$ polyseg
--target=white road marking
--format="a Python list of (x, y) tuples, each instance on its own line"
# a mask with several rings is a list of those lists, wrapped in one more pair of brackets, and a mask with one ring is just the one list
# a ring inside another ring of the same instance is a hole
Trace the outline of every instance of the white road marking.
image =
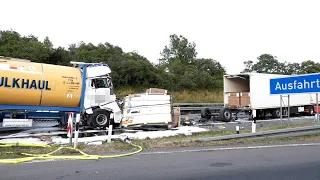
[(35, 160), (31, 161), (23, 162), (22, 163), (30, 164), (35, 163), (47, 162), (51, 162), (58, 161), (57, 159), (48, 159), (46, 160)]
[(146, 155), (163, 154), (171, 154), (176, 153), (193, 152), (198, 152), (213, 151), (217, 151), (234, 150), (251, 149), (257, 149), (270, 148), (287, 147), (291, 147), (308, 146), (320, 146), (320, 143), (309, 143), (305, 144), (294, 144), (276, 145), (272, 145), (256, 146), (238, 147), (234, 147), (218, 148), (200, 149), (184, 150), (172, 151), (168, 151), (150, 152), (140, 153), (140, 155)]

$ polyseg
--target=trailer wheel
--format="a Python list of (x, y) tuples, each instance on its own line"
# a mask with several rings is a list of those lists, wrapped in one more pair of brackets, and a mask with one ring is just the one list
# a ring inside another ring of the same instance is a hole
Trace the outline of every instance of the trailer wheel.
[(104, 128), (108, 126), (110, 121), (110, 114), (107, 110), (101, 109), (96, 109), (92, 111), (94, 112), (93, 113), (91, 117), (91, 121), (94, 127), (100, 127)]
[(219, 119), (225, 122), (230, 122), (232, 119), (232, 113), (230, 109), (228, 108), (222, 108), (219, 112)]
[(281, 114), (280, 116), (280, 109), (276, 109), (272, 110), (272, 117), (275, 118), (280, 118)]
[(310, 116), (314, 115), (314, 106), (309, 106), (309, 114)]
[(204, 118), (209, 119), (210, 117), (210, 115), (211, 113), (209, 108), (203, 108), (205, 109), (201, 109), (201, 118)]

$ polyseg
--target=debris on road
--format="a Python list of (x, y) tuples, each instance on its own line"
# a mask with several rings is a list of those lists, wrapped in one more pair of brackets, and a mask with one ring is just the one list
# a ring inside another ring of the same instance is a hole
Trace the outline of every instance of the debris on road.
[(123, 133), (126, 135), (131, 139), (145, 139), (149, 138), (151, 139), (167, 137), (181, 135), (192, 135), (192, 133), (195, 133), (209, 131), (208, 129), (198, 127), (188, 126), (180, 126), (182, 127), (173, 128), (169, 130), (161, 131), (157, 131), (145, 132), (147, 131), (132, 133)]

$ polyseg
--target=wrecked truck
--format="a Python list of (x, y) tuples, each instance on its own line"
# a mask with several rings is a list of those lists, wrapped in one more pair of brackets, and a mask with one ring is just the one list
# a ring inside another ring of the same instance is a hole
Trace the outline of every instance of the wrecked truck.
[(92, 127), (97, 127), (104, 128), (111, 124), (115, 126), (120, 126), (121, 122), (121, 110), (114, 91), (112, 81), (110, 76), (111, 70), (107, 64), (99, 63), (70, 62), (74, 67), (32, 62), (29, 60), (6, 57), (1, 56), (0, 59), (0, 119), (3, 127), (33, 127), (33, 120), (56, 120), (63, 126), (67, 125), (68, 117), (68, 113), (81, 114), (81, 122)]

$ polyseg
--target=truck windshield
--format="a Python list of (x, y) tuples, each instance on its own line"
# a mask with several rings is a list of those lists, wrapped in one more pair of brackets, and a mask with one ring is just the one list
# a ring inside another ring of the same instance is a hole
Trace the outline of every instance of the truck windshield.
[(104, 78), (100, 78), (92, 79), (91, 84), (92, 87), (97, 88), (112, 88), (113, 85), (112, 84), (111, 78), (109, 77), (102, 77)]

